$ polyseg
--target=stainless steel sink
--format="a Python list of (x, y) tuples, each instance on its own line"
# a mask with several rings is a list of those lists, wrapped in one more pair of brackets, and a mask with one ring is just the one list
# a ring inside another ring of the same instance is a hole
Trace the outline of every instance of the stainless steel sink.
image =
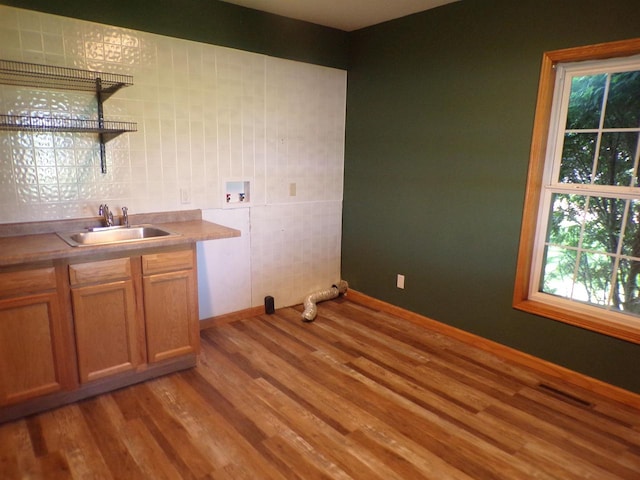
[(179, 234), (151, 225), (138, 225), (129, 227), (119, 226), (113, 227), (95, 228), (77, 232), (67, 232), (57, 233), (57, 235), (71, 246), (75, 247), (82, 246), (88, 246), (114, 244), (126, 242), (137, 242), (154, 239), (161, 237), (179, 236)]

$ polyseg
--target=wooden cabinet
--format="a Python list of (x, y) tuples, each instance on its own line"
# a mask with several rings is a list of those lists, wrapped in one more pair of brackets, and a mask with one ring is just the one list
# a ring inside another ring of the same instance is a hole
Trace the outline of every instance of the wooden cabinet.
[(81, 382), (84, 383), (117, 373), (134, 370), (145, 361), (140, 343), (144, 338), (144, 328), (138, 311), (131, 265), (134, 260), (127, 257), (107, 260), (70, 265), (69, 270), (77, 352), (78, 368)]
[(0, 269), (0, 422), (16, 418), (176, 371), (195, 366), (199, 345), (199, 332), (195, 243), (185, 246), (134, 251), (125, 257), (112, 253), (100, 256), (88, 255), (68, 260), (60, 260), (46, 266)]
[(73, 384), (73, 371), (67, 363), (69, 350), (68, 335), (70, 326), (60, 307), (55, 268), (50, 266), (42, 268), (34, 268), (0, 272), (0, 405), (9, 405), (24, 401), (67, 388)]
[(146, 327), (148, 361), (152, 363), (191, 353), (197, 353), (199, 349), (199, 329), (198, 320), (195, 251), (193, 249), (146, 255), (142, 256), (144, 303), (145, 317), (147, 318)]
[[(84, 383), (121, 372), (134, 371), (147, 363), (154, 363), (198, 352), (199, 344), (195, 250), (191, 248), (142, 255), (141, 257), (119, 258), (69, 265), (69, 271), (80, 381)], [(142, 284), (142, 296), (138, 296), (136, 286)]]

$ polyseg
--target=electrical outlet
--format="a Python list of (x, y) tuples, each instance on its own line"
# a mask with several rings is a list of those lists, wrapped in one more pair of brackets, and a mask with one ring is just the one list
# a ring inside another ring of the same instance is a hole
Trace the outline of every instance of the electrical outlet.
[(402, 289), (406, 288), (405, 287), (405, 276), (401, 274), (398, 274), (397, 277), (397, 288)]
[(296, 183), (290, 183), (289, 186), (289, 196), (296, 196), (297, 192), (296, 193), (297, 188), (296, 187)]

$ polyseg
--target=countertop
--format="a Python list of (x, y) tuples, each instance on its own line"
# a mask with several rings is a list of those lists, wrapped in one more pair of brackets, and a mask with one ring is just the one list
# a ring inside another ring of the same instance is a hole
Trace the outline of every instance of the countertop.
[(126, 253), (142, 249), (173, 246), (201, 241), (238, 237), (242, 234), (239, 230), (202, 220), (200, 210), (130, 215), (130, 225), (151, 224), (178, 234), (180, 236), (166, 237), (159, 237), (138, 242), (125, 242), (116, 244), (72, 247), (59, 237), (55, 232), (81, 231), (87, 228), (101, 226), (100, 218), (90, 218), (0, 225), (0, 267), (39, 262), (113, 252)]

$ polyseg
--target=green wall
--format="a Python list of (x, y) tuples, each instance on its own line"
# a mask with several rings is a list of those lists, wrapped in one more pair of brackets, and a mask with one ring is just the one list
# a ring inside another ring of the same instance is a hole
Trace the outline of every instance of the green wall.
[(235, 48), (267, 55), (344, 69), (347, 65), (347, 50), (348, 34), (345, 32), (254, 10), (215, 0), (112, 0), (103, 3), (84, 0), (0, 0), (0, 4), (118, 26), (180, 38)]
[[(514, 310), (511, 305), (527, 168), (541, 59), (544, 51), (630, 38), (640, 37), (640, 2), (636, 0), (466, 0), (352, 33), (348, 86), (342, 272), (353, 289), (586, 374), (640, 393), (640, 346)], [(397, 273), (406, 275), (406, 289), (400, 290), (395, 287)]]

